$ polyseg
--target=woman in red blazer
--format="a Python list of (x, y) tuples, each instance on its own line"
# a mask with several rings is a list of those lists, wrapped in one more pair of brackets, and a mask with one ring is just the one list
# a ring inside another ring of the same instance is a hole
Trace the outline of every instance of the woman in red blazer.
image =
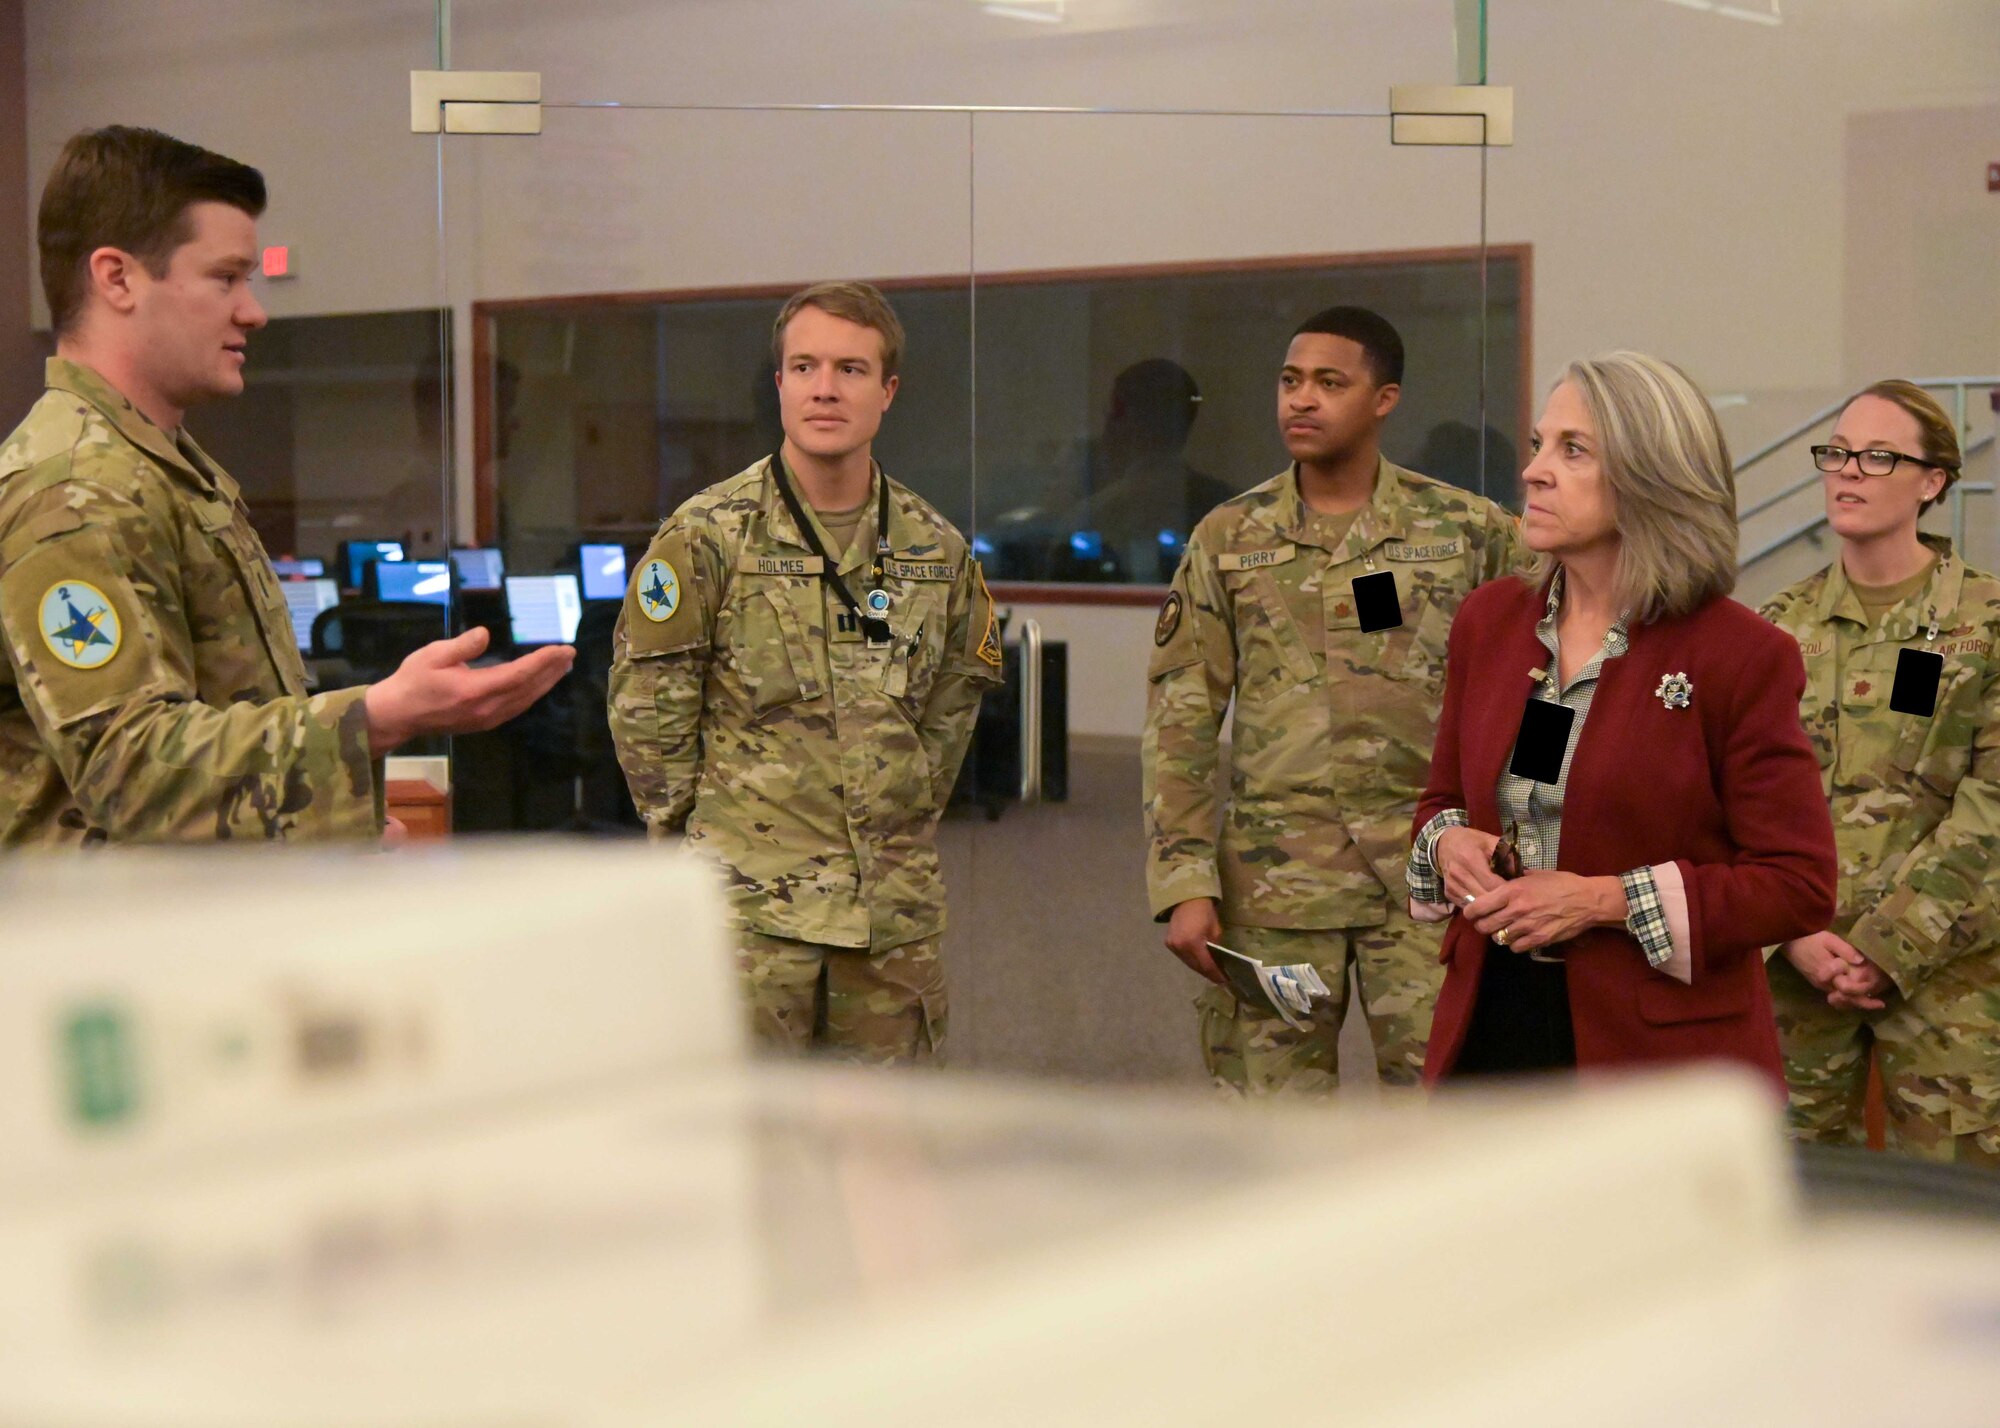
[(1539, 561), (1524, 578), (1493, 581), (1466, 598), (1450, 632), (1446, 687), (1428, 789), (1417, 811), (1409, 873), (1414, 913), (1452, 921), (1426, 1065), (1426, 1082), (1484, 1073), (1733, 1058), (1784, 1082), (1761, 949), (1828, 925), (1836, 882), (1835, 846), (1817, 763), (1798, 720), (1805, 671), (1794, 641), (1727, 596), (1735, 584), (1737, 537), (1732, 467), (1712, 409), (1680, 369), (1640, 354), (1621, 353), (1569, 366), (1534, 429), (1521, 533)]

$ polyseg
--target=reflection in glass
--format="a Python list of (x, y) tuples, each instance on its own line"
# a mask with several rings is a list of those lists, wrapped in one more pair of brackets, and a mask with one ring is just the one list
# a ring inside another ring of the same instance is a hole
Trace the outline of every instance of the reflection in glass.
[(242, 399), (203, 407), (189, 422), (201, 441), (239, 481), (251, 520), (280, 574), (311, 684), (322, 690), (382, 679), (412, 651), (446, 633), (451, 595), (448, 574), (423, 559), (442, 560), (448, 529), (443, 432), (444, 370), (449, 357), (435, 309), (337, 316), (276, 318), (253, 341)]
[[(1402, 402), (1384, 437), (1389, 459), (1499, 500), (1512, 499), (1522, 417), (1524, 249), (1492, 251), (1488, 275), (1490, 348), (1481, 374), (1480, 271), (1476, 253), (1158, 270), (984, 277), (977, 293), (977, 384), (966, 367), (975, 298), (962, 283), (898, 285), (892, 293), (911, 340), (896, 416), (879, 443), (883, 464), (970, 533), (992, 579), (1158, 585), (1170, 579), (1194, 523), (1217, 503), (1270, 477), (1286, 464), (1274, 418), (1274, 381), (1287, 336), (1302, 317), (1336, 301), (1379, 310), (1403, 333), (1409, 356)], [(678, 504), (774, 450), (779, 439), (768, 330), (784, 292), (767, 295), (498, 303), (487, 309), (497, 361), (482, 397), (496, 442), (499, 534), (510, 568), (577, 568), (582, 546), (609, 542), (635, 551)], [(975, 398), (978, 414), (976, 521), (969, 439)]]
[(275, 319), (253, 341), (242, 400), (205, 406), (190, 423), (205, 447), (240, 481), (253, 523), (273, 557), (316, 557), (332, 564), (341, 542), (360, 539), (395, 540), (411, 557), (442, 554), (446, 527), (442, 385), (448, 353), (441, 350), (439, 314), (433, 310)]

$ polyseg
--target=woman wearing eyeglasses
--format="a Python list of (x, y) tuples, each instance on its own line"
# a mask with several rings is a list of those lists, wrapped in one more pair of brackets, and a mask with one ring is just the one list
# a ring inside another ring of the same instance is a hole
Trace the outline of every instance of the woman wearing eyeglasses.
[(1794, 643), (1727, 595), (1736, 581), (1737, 522), (1732, 467), (1712, 408), (1680, 369), (1636, 353), (1570, 363), (1533, 431), (1521, 536), (1539, 560), (1527, 578), (1492, 581), (1466, 597), (1450, 633), (1442, 714), (1407, 871), (1414, 916), (1451, 919), (1443, 944), (1446, 967), (1426, 1059), (1426, 1079), (1724, 1058), (1756, 1068), (1779, 1094), (1784, 1083), (1761, 949), (1814, 930), (1831, 917), (1835, 881), (1833, 833), (1797, 708), (1805, 677)]
[(1797, 639), (1809, 674), (1801, 715), (1819, 759), (1839, 848), (1838, 908), (1827, 929), (1784, 943), (1770, 965), (1796, 1136), (1820, 1143), (1858, 1143), (1871, 1047), (1883, 1075), (1890, 1145), (1925, 1158), (2000, 1166), (2000, 746), (2000, 580), (1967, 567), (1943, 538), (1918, 533), (1919, 513), (1941, 499), (1958, 476), (1961, 457), (1954, 425), (1930, 395), (1905, 381), (1883, 381), (1866, 388), (1844, 408), (1827, 443), (1811, 449), (1824, 480), (1828, 524), (1841, 543), (1839, 560), (1772, 599), (1763, 613)]

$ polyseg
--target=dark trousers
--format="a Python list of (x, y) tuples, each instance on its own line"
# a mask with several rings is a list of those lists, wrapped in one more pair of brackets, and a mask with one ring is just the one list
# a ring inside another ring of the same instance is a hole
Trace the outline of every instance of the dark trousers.
[(1575, 1068), (1576, 1062), (1574, 1035), (1565, 980), (1565, 967), (1559, 962), (1536, 962), (1519, 953), (1492, 946), (1487, 951), (1467, 1032), (1454, 1066), (1445, 1079), (1489, 1075), (1515, 1075)]

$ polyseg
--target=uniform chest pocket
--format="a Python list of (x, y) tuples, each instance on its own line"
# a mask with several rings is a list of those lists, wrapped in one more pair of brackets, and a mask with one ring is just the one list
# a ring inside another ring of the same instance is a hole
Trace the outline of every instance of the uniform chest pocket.
[(1836, 778), (1844, 784), (1864, 779), (1881, 780), (1890, 769), (1907, 776), (1915, 771), (1936, 718), (1897, 712), (1890, 704), (1900, 646), (1885, 645), (1866, 648), (1844, 669), (1837, 694), (1838, 726), (1835, 755)]
[(1970, 769), (1974, 738), (1982, 732), (1981, 694), (1989, 674), (1981, 663), (1946, 653), (1939, 683), (1935, 713), (1928, 719), (1910, 719), (1921, 733), (1909, 755), (1909, 768), (1936, 793), (1949, 799)]
[(948, 616), (947, 587), (931, 582), (891, 581), (890, 592), (895, 602), (890, 619), (894, 633), (891, 651), (883, 669), (883, 692), (913, 710), (920, 710), (928, 697), (942, 662)]
[(814, 650), (825, 642), (823, 626), (816, 641), (809, 610), (815, 610), (819, 597), (818, 582), (746, 581), (728, 609), (729, 628), (717, 643), (726, 652), (729, 675), (737, 682), (753, 714), (761, 714), (821, 694), (826, 686)]
[(1229, 575), (1236, 641), (1238, 698), (1248, 704), (1272, 698), (1313, 682), (1319, 674), (1318, 663), (1291, 608), (1268, 569)]
[(255, 627), (274, 668), (290, 672), (298, 662), (297, 642), (288, 609), (264, 551), (237, 508), (228, 501), (213, 498), (195, 505), (196, 521), (215, 558), (184, 564), (182, 574), (186, 623), (197, 646), (217, 646), (231, 659), (240, 653), (246, 631)]
[(1446, 673), (1446, 661), (1452, 617), (1450, 610), (1436, 600), (1425, 600), (1414, 623), (1406, 654), (1398, 668), (1391, 671), (1407, 682), (1421, 686), (1430, 697), (1441, 695)]

